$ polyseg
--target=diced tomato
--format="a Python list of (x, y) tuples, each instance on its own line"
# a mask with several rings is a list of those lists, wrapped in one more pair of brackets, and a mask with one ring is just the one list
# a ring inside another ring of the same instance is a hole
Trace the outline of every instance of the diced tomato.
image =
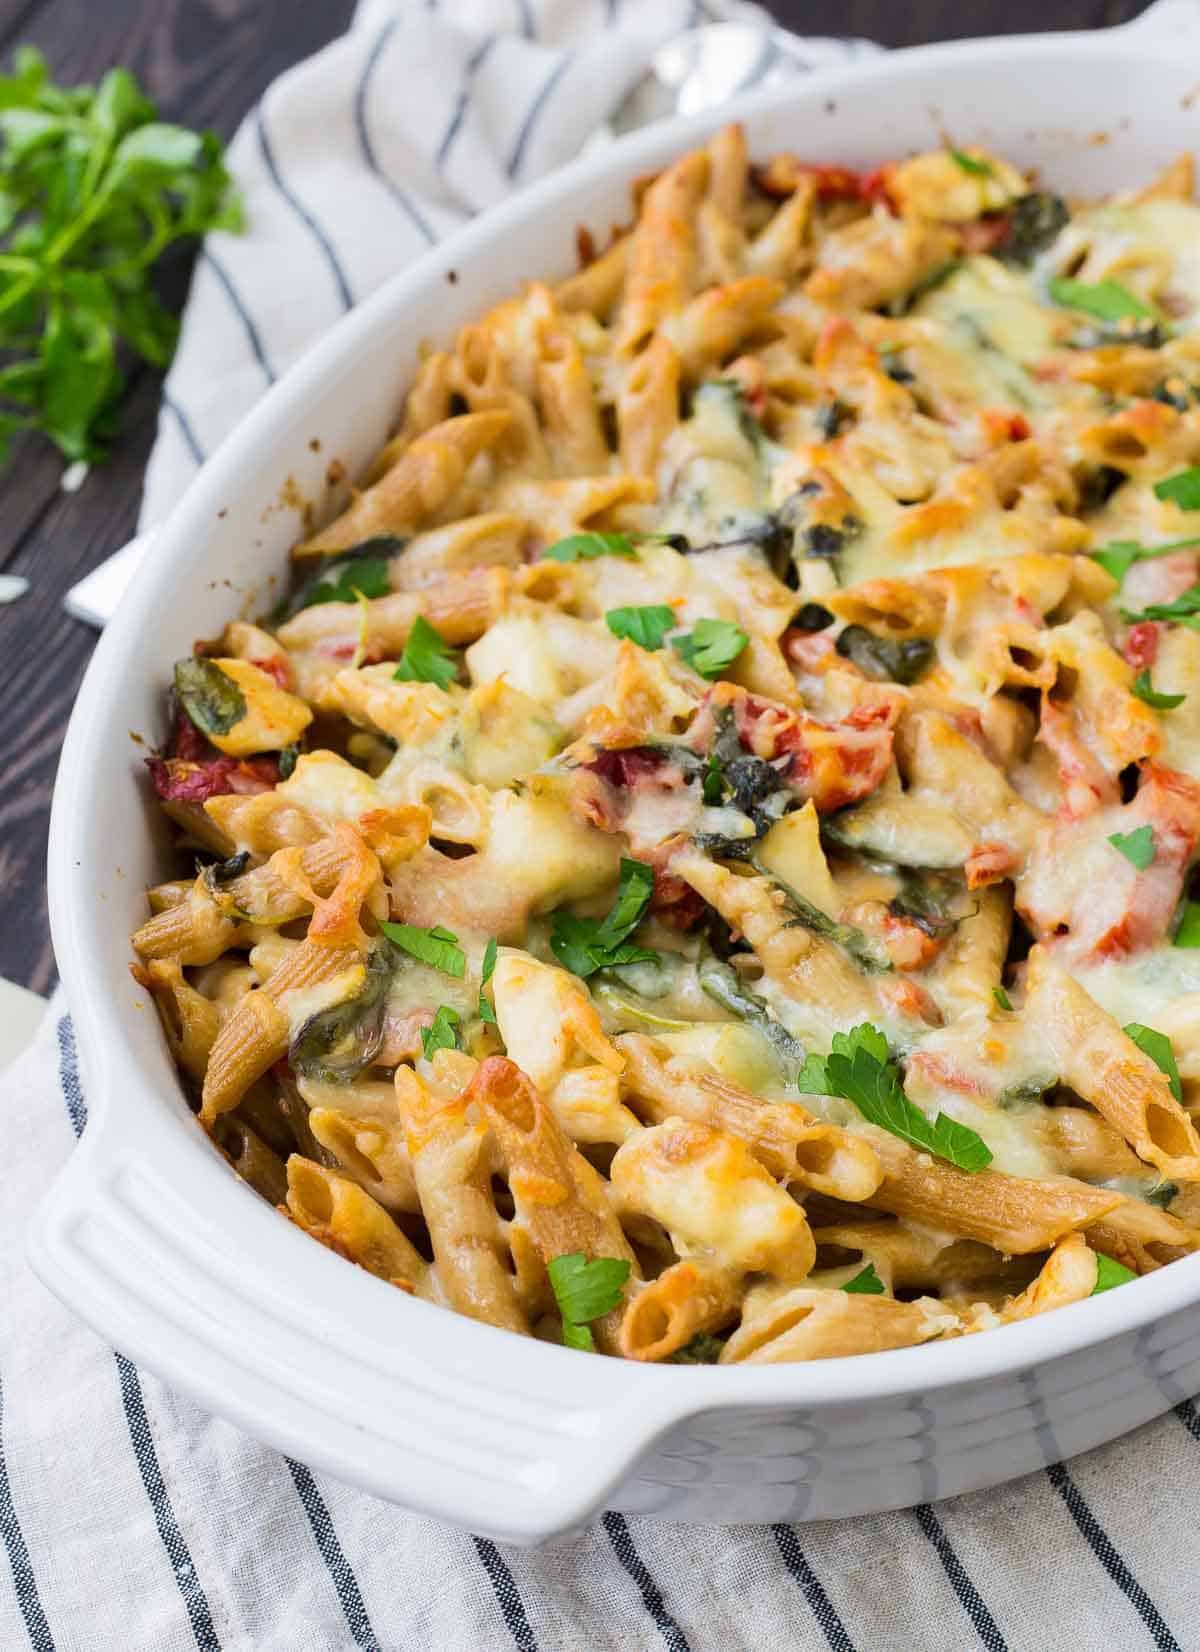
[(198, 762), (172, 757), (155, 756), (146, 760), (156, 792), (164, 801), (202, 802), (211, 797), (233, 793), (249, 795), (273, 789), (280, 779), (277, 760), (265, 757), (243, 759), (221, 756)]
[(1049, 748), (1058, 761), (1063, 790), (1062, 815), (1064, 819), (1080, 819), (1094, 812), (1096, 808), (1119, 801), (1119, 791), (1115, 777), (1108, 774), (1097, 757), (1080, 739), (1072, 715), (1047, 695), (1043, 695), (1040, 724), (1037, 738)]
[(175, 706), (171, 733), (167, 744), (166, 755), (190, 762), (198, 762), (213, 755), (214, 749), (179, 705)]
[(988, 214), (976, 220), (958, 225), (967, 252), (971, 254), (984, 254), (989, 252), (1006, 236), (1010, 222), (1010, 213)]
[(284, 655), (277, 655), (266, 658), (256, 659), (248, 662), (272, 677), (281, 689), (290, 692), (293, 686), (290, 664)]
[(687, 931), (704, 915), (706, 907), (703, 897), (682, 879), (667, 870), (665, 866), (654, 865), (654, 886), (648, 909), (655, 913), (661, 921), (676, 930)]
[(1157, 656), (1160, 634), (1159, 622), (1143, 621), (1133, 625), (1126, 636), (1123, 652), (1127, 663), (1139, 670), (1152, 666)]
[(858, 193), (862, 199), (871, 203), (885, 205), (891, 212), (895, 213), (895, 203), (890, 192), (890, 182), (892, 171), (892, 163), (886, 164), (860, 176)]

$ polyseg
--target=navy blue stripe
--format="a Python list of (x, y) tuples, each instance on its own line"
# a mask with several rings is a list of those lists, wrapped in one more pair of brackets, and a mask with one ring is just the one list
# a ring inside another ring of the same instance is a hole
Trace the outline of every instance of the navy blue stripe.
[(370, 80), (379, 58), (397, 26), (394, 18), (380, 32), (369, 52), (355, 92), (354, 115), (360, 147), (369, 168), (409, 218), (428, 243), (433, 244), (437, 238), (434, 230), (404, 190), (387, 174), (378, 161), (368, 125), (366, 111)]
[(491, 36), (484, 39), (465, 65), (463, 80), (452, 116), (436, 155), (436, 164), (440, 170), (460, 128), (469, 104), (472, 81), (481, 64), (496, 41), (497, 37)]
[(197, 466), (202, 466), (205, 461), (205, 455), (188, 417), (183, 408), (168, 395), (163, 393), (163, 405), (174, 418), (191, 455)]
[(534, 17), (528, 0), (516, 0), (516, 4), (521, 26), (521, 31), (526, 38), (532, 40), (536, 38)]
[(268, 357), (255, 321), (246, 307), (225, 268), (206, 246), (202, 256), (217, 277), (243, 326), (254, 357), (263, 372), (268, 384), (273, 384), (278, 377)]
[(771, 1530), (788, 1570), (799, 1585), (819, 1625), (824, 1633), (832, 1652), (855, 1652), (854, 1646), (839, 1616), (809, 1564), (800, 1546), (793, 1526), (776, 1522)]
[(602, 1523), (620, 1563), (638, 1587), (643, 1603), (659, 1630), (670, 1652), (690, 1652), (688, 1640), (678, 1623), (667, 1610), (658, 1584), (648, 1570), (635, 1547), (623, 1516), (611, 1511), (604, 1514)]
[[(155, 1523), (183, 1601), (199, 1652), (221, 1652), (204, 1588), (200, 1582), (185, 1539), (175, 1517), (159, 1464), (138, 1373), (133, 1364), (120, 1353), (114, 1353), (123, 1407), (138, 1469), (154, 1516)], [(60, 1083), (64, 1102), (75, 1135), (78, 1139), (87, 1123), (87, 1107), (82, 1091), (72, 1021), (65, 1015), (57, 1025)]]
[(220, 1643), (213, 1624), (207, 1597), (197, 1574), (187, 1543), (177, 1522), (163, 1478), (146, 1410), (138, 1372), (132, 1363), (121, 1354), (115, 1353), (123, 1407), (138, 1467), (160, 1537), (185, 1606), (199, 1652), (220, 1652)]
[(1174, 1408), (1175, 1414), (1193, 1437), (1200, 1442), (1200, 1418), (1193, 1400), (1185, 1400)]
[(506, 1624), (520, 1652), (538, 1652), (537, 1643), (530, 1626), (523, 1602), (510, 1570), (493, 1541), (475, 1536), (473, 1540), (479, 1558), (487, 1572)]
[(13, 1501), (3, 1445), (3, 1386), (0, 1382), (0, 1534), (9, 1560), (17, 1602), (33, 1652), (54, 1652), (54, 1641), (41, 1603), (35, 1575)]
[(1115, 1548), (1110, 1538), (1101, 1526), (1063, 1464), (1055, 1464), (1046, 1469), (1047, 1476), (1061, 1497), (1075, 1524), (1110, 1578), (1131, 1602), (1149, 1631), (1159, 1652), (1180, 1652), (1179, 1644), (1167, 1626), (1157, 1608)]
[(326, 258), (342, 304), (348, 310), (353, 307), (354, 299), (346, 276), (332, 243), (318, 222), (282, 179), (266, 129), (263, 102), (259, 102), (255, 112), (255, 123), (257, 136), (264, 163), (273, 183), (281, 196), (292, 208), (311, 233)]
[(316, 1545), (330, 1574), (348, 1627), (356, 1645), (366, 1652), (383, 1652), (364, 1604), (356, 1577), (340, 1546), (328, 1508), (309, 1469), (289, 1458), (285, 1459), (310, 1525)]
[(549, 74), (533, 101), (524, 119), (506, 169), (510, 178), (515, 177), (523, 162), (526, 150), (537, 119), (555, 88), (573, 62), (573, 54), (567, 53)]
[(924, 1534), (934, 1548), (959, 1601), (970, 1620), (987, 1652), (1008, 1652), (1007, 1643), (949, 1540), (934, 1510), (927, 1503), (914, 1508), (913, 1512)]

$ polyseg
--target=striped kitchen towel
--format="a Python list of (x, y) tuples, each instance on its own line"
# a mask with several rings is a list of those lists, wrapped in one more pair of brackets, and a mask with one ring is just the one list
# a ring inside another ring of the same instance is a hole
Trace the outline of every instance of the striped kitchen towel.
[[(70, 1018), (57, 1000), (30, 1051), (0, 1077), (5, 1175), (0, 1231), (0, 1652), (351, 1652), (782, 1652), (1006, 1652), (1200, 1649), (1200, 1578), (1195, 1563), (1200, 1507), (1200, 1416), (1190, 1404), (1114, 1446), (992, 1492), (892, 1515), (806, 1526), (682, 1527), (608, 1514), (591, 1529), (533, 1552), (514, 1551), (383, 1504), (256, 1443), (167, 1390), (69, 1316), (24, 1266), (23, 1235), (33, 1208), (87, 1123)], [(569, 159), (619, 105), (661, 43), (708, 18), (761, 14), (707, 0), (368, 0), (349, 35), (278, 81), (247, 121), (230, 151), (251, 223), (245, 238), (213, 237), (200, 261), (147, 481), (143, 522), (161, 520), (205, 455), (306, 345), (403, 262), (501, 195)], [(767, 35), (747, 74), (796, 72), (860, 48)]]

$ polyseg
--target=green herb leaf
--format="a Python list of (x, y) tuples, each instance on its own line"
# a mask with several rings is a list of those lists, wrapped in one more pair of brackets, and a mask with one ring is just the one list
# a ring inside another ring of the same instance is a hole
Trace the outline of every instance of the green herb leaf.
[(1109, 835), (1107, 841), (1111, 844), (1139, 871), (1144, 870), (1151, 865), (1155, 857), (1155, 847), (1152, 825), (1146, 824), (1124, 834), (1119, 832)]
[(1185, 470), (1160, 481), (1154, 485), (1154, 493), (1161, 500), (1172, 502), (1184, 510), (1200, 510), (1200, 466), (1193, 466)]
[(547, 1265), (547, 1271), (562, 1318), (564, 1345), (589, 1351), (595, 1346), (587, 1323), (603, 1318), (618, 1305), (631, 1268), (629, 1260), (601, 1257), (589, 1261), (582, 1252), (577, 1252), (553, 1258)]
[(997, 986), (992, 989), (993, 997), (997, 1005), (1002, 1011), (1011, 1012), (1013, 1007), (1010, 999), (1005, 989), (1001, 986)]
[(386, 595), (390, 589), (387, 560), (381, 557), (356, 555), (345, 559), (338, 558), (304, 588), (296, 609), (333, 602), (350, 602), (355, 600), (358, 593), (370, 598)]
[(497, 960), (497, 940), (493, 936), (487, 942), (482, 963), (480, 988), (478, 1000), (478, 1015), (483, 1022), (493, 1025), (498, 1025), (495, 1013), (483, 990), (491, 980)]
[(247, 713), (246, 701), (241, 688), (212, 661), (205, 658), (193, 658), (178, 661), (174, 668), (174, 690), (180, 705), (196, 728), (206, 736), (227, 734)]
[(1118, 282), (1108, 279), (1095, 283), (1087, 283), (1066, 277), (1052, 277), (1048, 284), (1049, 294), (1056, 303), (1085, 312), (1103, 321), (1117, 321), (1125, 317), (1153, 318), (1155, 312), (1139, 298)]
[(687, 1364), (713, 1364), (718, 1362), (725, 1345), (725, 1339), (703, 1332), (695, 1334), (688, 1342), (667, 1358), (664, 1363)]
[(420, 1029), (424, 1058), (431, 1061), (439, 1049), (457, 1049), (460, 1017), (457, 1011), (450, 1006), (443, 1004), (438, 1008), (433, 1023), (428, 1027)]
[(868, 1262), (860, 1272), (840, 1287), (845, 1293), (852, 1294), (882, 1295), (886, 1293), (886, 1287), (879, 1277), (872, 1262)]
[(1130, 567), (1136, 562), (1153, 559), (1183, 549), (1200, 545), (1200, 536), (1168, 542), (1158, 546), (1146, 547), (1135, 541), (1116, 541), (1089, 553), (1090, 557), (1107, 570), (1118, 583), (1122, 582)]
[(1159, 1182), (1143, 1196), (1146, 1203), (1160, 1209), (1166, 1210), (1179, 1192), (1178, 1184), (1165, 1180)]
[(465, 954), (457, 944), (458, 936), (441, 926), (427, 928), (406, 924), (383, 921), (379, 927), (389, 940), (420, 961), (457, 979), (463, 979), (465, 972)]
[(1200, 949), (1200, 903), (1189, 900), (1184, 903), (1182, 914), (1173, 938), (1173, 944), (1178, 947), (1193, 949)]
[(1117, 1286), (1125, 1284), (1138, 1277), (1134, 1272), (1105, 1254), (1096, 1252), (1097, 1269), (1096, 1282), (1090, 1295), (1094, 1296)]
[(692, 668), (702, 676), (711, 679), (716, 677), (733, 662), (747, 646), (749, 639), (745, 631), (731, 621), (705, 618), (697, 621), (692, 632), (671, 639), (671, 645)]
[(288, 1056), (292, 1068), (303, 1076), (331, 1083), (346, 1083), (372, 1063), (382, 1047), (388, 991), (394, 973), (395, 955), (383, 945), (375, 947), (367, 958), (363, 979), (355, 991), (343, 1002), (329, 1006), (308, 1017), (291, 1041)]
[(1177, 1102), (1182, 1103), (1183, 1095), (1181, 1079), (1169, 1037), (1141, 1023), (1129, 1023), (1122, 1029), (1142, 1052), (1148, 1056), (1167, 1077), (1172, 1095)]
[(556, 542), (542, 552), (542, 558), (563, 562), (571, 562), (593, 560), (605, 556), (615, 556), (636, 561), (637, 555), (632, 539), (628, 535), (617, 533), (584, 532), (568, 536)]
[(1132, 694), (1154, 709), (1162, 710), (1171, 709), (1181, 704), (1186, 697), (1186, 694), (1173, 694), (1156, 692), (1152, 686), (1149, 668), (1145, 668), (1136, 677), (1131, 690)]
[(857, 623), (845, 626), (836, 639), (835, 647), (838, 654), (848, 659), (872, 679), (910, 685), (922, 676), (934, 660), (936, 649), (928, 638), (891, 639), (879, 636)]
[(932, 1122), (904, 1094), (897, 1065), (889, 1059), (885, 1035), (867, 1022), (846, 1033), (833, 1035), (831, 1054), (825, 1057), (809, 1056), (797, 1084), (805, 1092), (841, 1096), (853, 1103), (867, 1120), (920, 1150), (927, 1151), (964, 1170), (976, 1173), (992, 1161), (992, 1152), (978, 1133), (941, 1113)]
[(281, 749), (277, 760), (280, 779), (285, 780), (291, 777), (294, 772), (297, 760), (300, 754), (300, 748), (298, 744), (293, 743)]
[(708, 757), (702, 779), (702, 800), (707, 805), (719, 805), (724, 795), (725, 786), (722, 763), (715, 750)]
[(458, 663), (455, 652), (445, 641), (437, 630), (422, 616), (418, 616), (413, 625), (393, 676), (396, 681), (430, 681), (445, 690), (457, 679)]
[(993, 169), (990, 163), (976, 158), (961, 150), (952, 147), (949, 151), (951, 157), (957, 166), (966, 173), (973, 175), (992, 176)]
[(672, 609), (665, 605), (617, 607), (606, 612), (605, 619), (609, 630), (618, 638), (631, 640), (648, 651), (660, 650), (666, 635), (677, 627), (678, 621)]
[(658, 953), (628, 943), (628, 939), (642, 919), (653, 891), (653, 869), (646, 864), (630, 858), (621, 858), (618, 895), (613, 907), (604, 919), (582, 918), (558, 910), (553, 916), (550, 946), (561, 963), (574, 974), (586, 979), (599, 969), (628, 963), (657, 960)]
[(1122, 616), (1128, 623), (1146, 620), (1159, 620), (1181, 624), (1193, 629), (1200, 629), (1200, 583), (1196, 583), (1171, 602), (1151, 605), (1139, 612), (1121, 609)]

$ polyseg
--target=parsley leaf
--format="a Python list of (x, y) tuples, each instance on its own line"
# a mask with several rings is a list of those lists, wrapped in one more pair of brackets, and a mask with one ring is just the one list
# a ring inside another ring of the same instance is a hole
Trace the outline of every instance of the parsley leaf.
[(1112, 833), (1107, 839), (1137, 870), (1142, 871), (1151, 865), (1155, 857), (1155, 847), (1152, 825), (1146, 824), (1128, 833)]
[(1138, 674), (1131, 688), (1133, 695), (1154, 709), (1162, 710), (1171, 709), (1181, 704), (1186, 697), (1186, 694), (1173, 694), (1156, 692), (1152, 686), (1149, 668), (1145, 668)]
[(445, 690), (457, 679), (458, 663), (454, 652), (434, 627), (422, 616), (417, 616), (393, 675), (396, 681), (422, 681), (434, 683)]
[(70, 461), (100, 458), (124, 384), (119, 353), (124, 346), (159, 368), (170, 363), (179, 325), (157, 296), (151, 274), (172, 242), (199, 239), (209, 228), (240, 229), (240, 209), (231, 194), (219, 138), (157, 121), (156, 110), (127, 69), (111, 69), (96, 87), (60, 88), (51, 82), (42, 55), (27, 46), (15, 53), (13, 75), (0, 77), (0, 263), (3, 267), (0, 290), (0, 457), (14, 432), (40, 429)]
[(1173, 938), (1173, 944), (1178, 947), (1193, 949), (1200, 948), (1200, 903), (1188, 900), (1184, 904), (1182, 914)]
[(458, 1049), (459, 1012), (444, 1004), (438, 1008), (432, 1026), (421, 1028), (421, 1040), (425, 1059), (432, 1060), (436, 1052), (441, 1049)]
[(702, 800), (707, 805), (719, 805), (724, 795), (725, 783), (722, 761), (714, 750), (709, 756), (702, 777)]
[(648, 651), (660, 650), (667, 634), (677, 628), (678, 621), (672, 609), (665, 605), (619, 607), (606, 612), (605, 621), (610, 631), (618, 638), (631, 640)]
[(1012, 1003), (1005, 989), (1001, 986), (997, 986), (992, 989), (993, 997), (998, 1007), (1004, 1011), (1012, 1011)]
[(497, 1025), (497, 1019), (494, 1011), (483, 990), (491, 980), (497, 960), (497, 939), (493, 937), (488, 940), (485, 950), (482, 964), (480, 988), (478, 1000), (478, 1016), (486, 1024)]
[(1200, 629), (1200, 583), (1196, 583), (1170, 602), (1149, 605), (1145, 610), (1138, 612), (1121, 609), (1122, 617), (1128, 622), (1147, 620), (1163, 620), (1181, 624), (1193, 629)]
[(601, 920), (579, 917), (560, 911), (554, 913), (550, 945), (556, 957), (572, 973), (585, 978), (602, 968), (640, 961), (657, 961), (658, 953), (628, 943), (628, 939), (642, 919), (653, 890), (653, 870), (649, 865), (630, 858), (622, 858), (617, 899), (611, 911)]
[(590, 1351), (595, 1345), (587, 1323), (602, 1318), (618, 1305), (631, 1268), (629, 1260), (601, 1257), (589, 1261), (581, 1251), (553, 1258), (547, 1265), (547, 1271), (562, 1318), (564, 1345)]
[(465, 953), (456, 945), (458, 936), (439, 925), (429, 928), (384, 921), (379, 926), (388, 939), (415, 958), (457, 979), (463, 979), (465, 972)]
[(1135, 541), (1114, 541), (1088, 554), (1120, 583), (1134, 563), (1144, 560), (1149, 560), (1200, 544), (1200, 538), (1193, 537), (1168, 542), (1158, 546), (1146, 547)]
[(880, 1279), (872, 1263), (868, 1262), (860, 1272), (841, 1286), (842, 1291), (849, 1294), (860, 1294), (877, 1295), (886, 1294), (886, 1287)]
[(629, 535), (618, 533), (604, 533), (591, 531), (574, 534), (561, 539), (542, 552), (542, 558), (566, 563), (570, 562), (594, 560), (605, 556), (615, 556), (636, 561), (637, 553)]
[(932, 1121), (904, 1095), (897, 1066), (889, 1058), (885, 1035), (868, 1023), (859, 1024), (847, 1034), (834, 1034), (830, 1056), (809, 1055), (796, 1083), (802, 1092), (841, 1096), (853, 1103), (868, 1121), (892, 1133), (915, 1148), (935, 1154), (962, 1169), (975, 1173), (992, 1161), (992, 1152), (978, 1133), (941, 1113)]
[(1153, 318), (1155, 313), (1152, 309), (1120, 283), (1108, 278), (1096, 283), (1087, 283), (1066, 277), (1053, 277), (1048, 284), (1048, 292), (1055, 303), (1082, 311), (1104, 321), (1118, 321), (1125, 317)]
[(1117, 1286), (1125, 1284), (1138, 1277), (1134, 1272), (1105, 1254), (1096, 1252), (1097, 1267), (1096, 1282), (1090, 1295), (1094, 1296)]
[(358, 593), (370, 598), (386, 595), (390, 589), (386, 557), (354, 555), (335, 559), (297, 594), (294, 611), (319, 604), (354, 601)]
[(697, 621), (692, 632), (671, 639), (671, 645), (692, 668), (702, 676), (712, 679), (733, 662), (746, 647), (749, 640), (747, 634), (732, 621), (704, 618)]
[(1155, 484), (1153, 490), (1157, 498), (1174, 503), (1184, 510), (1200, 510), (1200, 466), (1193, 466)]
[(1123, 1029), (1126, 1034), (1145, 1055), (1167, 1076), (1172, 1095), (1176, 1101), (1182, 1103), (1183, 1095), (1181, 1079), (1169, 1037), (1140, 1023), (1129, 1023)]
[(950, 148), (949, 154), (957, 166), (964, 172), (972, 175), (991, 176), (993, 172), (991, 164), (956, 148)]

